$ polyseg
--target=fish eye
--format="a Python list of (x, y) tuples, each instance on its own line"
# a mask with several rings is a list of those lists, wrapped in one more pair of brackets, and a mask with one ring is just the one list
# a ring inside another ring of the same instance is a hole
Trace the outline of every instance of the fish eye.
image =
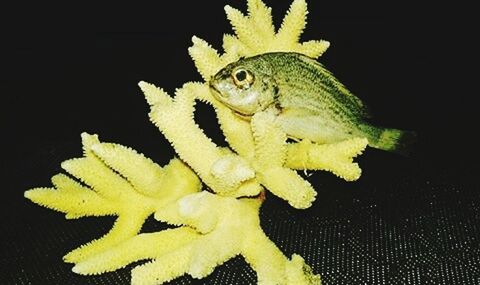
[(253, 75), (248, 71), (242, 68), (235, 70), (232, 75), (235, 85), (241, 88), (245, 89), (249, 88), (252, 83), (253, 83), (254, 79)]
[(236, 72), (235, 76), (237, 80), (241, 82), (242, 81), (246, 79), (247, 75), (246, 71), (244, 70), (240, 70)]

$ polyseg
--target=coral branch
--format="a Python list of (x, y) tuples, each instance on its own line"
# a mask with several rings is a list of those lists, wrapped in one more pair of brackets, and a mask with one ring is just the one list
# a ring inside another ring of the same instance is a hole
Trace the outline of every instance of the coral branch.
[(64, 256), (64, 262), (77, 263), (95, 255), (103, 252), (119, 244), (120, 243), (133, 237), (138, 233), (147, 217), (151, 214), (151, 210), (149, 211), (138, 209), (134, 209), (138, 211), (130, 211), (120, 214), (113, 227), (107, 234), (100, 238), (90, 242), (78, 248), (73, 250)]
[(261, 36), (256, 33), (256, 29), (254, 27), (253, 29), (248, 17), (244, 16), (240, 11), (231, 7), (227, 5), (225, 8), (226, 15), (235, 31), (237, 36), (242, 43), (250, 49), (258, 46), (262, 46), (262, 40)]
[(292, 206), (298, 209), (304, 209), (310, 207), (315, 199), (317, 193), (313, 188), (309, 182), (302, 178), (294, 171), (289, 169), (278, 167), (273, 167), (263, 171), (261, 181), (264, 186), (277, 196), (287, 201)]
[(155, 285), (170, 281), (183, 275), (188, 271), (189, 261), (191, 257), (191, 246), (184, 246), (150, 262), (136, 267), (132, 271), (132, 285)]
[[(121, 145), (104, 143), (102, 144), (96, 144), (91, 147), (92, 151), (107, 165), (108, 165), (114, 170), (123, 174), (136, 190), (147, 196), (160, 197), (163, 183), (164, 173), (160, 166), (132, 149)], [(146, 190), (150, 192), (143, 192)]]
[(307, 6), (305, 0), (294, 0), (290, 7), (288, 12), (283, 21), (281, 27), (278, 32), (276, 36), (276, 44), (284, 48), (288, 48), (293, 45), (297, 44), (304, 29), (306, 25), (306, 17), (308, 13)]
[(283, 167), (286, 159), (286, 135), (275, 122), (275, 116), (271, 111), (267, 111), (258, 113), (254, 115), (251, 122), (253, 134), (255, 139), (256, 155), (254, 163), (258, 180), (268, 189), (274, 194), (289, 202), (289, 204), (296, 208), (308, 208), (315, 199), (316, 193), (311, 185), (294, 171)]
[[(67, 218), (75, 218), (87, 216), (117, 215), (118, 217), (111, 231), (100, 239), (95, 240), (72, 251), (65, 256), (65, 261), (77, 263), (97, 255), (135, 236), (140, 230), (146, 218), (158, 209), (178, 200), (182, 196), (196, 192), (200, 190), (200, 182), (193, 172), (181, 162), (174, 159), (163, 169), (135, 151), (119, 145), (100, 143), (96, 135), (90, 135), (83, 133), (82, 138), (85, 157), (66, 161), (61, 165), (71, 174), (91, 187), (87, 187), (62, 174), (54, 176), (52, 181), (56, 188), (39, 188), (31, 190), (25, 192), (25, 196), (34, 202), (53, 209), (66, 213)], [(150, 187), (161, 188), (151, 190)]]
[[(206, 192), (202, 192), (186, 196), (170, 207), (161, 209), (156, 213), (155, 218), (165, 218), (173, 215), (183, 224), (200, 230), (205, 233), (190, 243), (155, 260), (151, 263), (133, 269), (132, 276), (133, 284), (157, 284), (154, 282), (164, 282), (187, 273), (196, 278), (202, 278), (210, 274), (216, 266), (237, 255), (243, 255), (246, 259), (258, 273), (259, 284), (320, 284), (317, 282), (312, 282), (308, 280), (318, 280), (318, 276), (311, 273), (308, 266), (294, 258), (290, 262), (266, 236), (260, 227), (259, 212), (261, 200), (248, 198), (238, 199), (223, 197)], [(288, 280), (303, 281), (293, 283), (289, 283)], [(295, 266), (291, 267), (293, 261)]]
[[(206, 81), (210, 80), (210, 77), (220, 70), (220, 68), (223, 64), (217, 51), (210, 46), (207, 42), (197, 37), (193, 37), (191, 41), (195, 44), (188, 49), (189, 53), (194, 60), (196, 66), (202, 76)], [(201, 58), (203, 60), (196, 60)]]
[(129, 239), (108, 250), (84, 260), (75, 265), (72, 270), (77, 273), (82, 274), (99, 274), (110, 271), (116, 270), (134, 262), (145, 259), (155, 259), (179, 248), (199, 237), (198, 233), (192, 229), (184, 227), (173, 229), (168, 229), (160, 232), (140, 234)]
[[(248, 53), (249, 48), (244, 44), (235, 36), (227, 34), (226, 33), (223, 37), (223, 45), (222, 45), (225, 52), (221, 57), (222, 57), (227, 64), (235, 61), (239, 59), (241, 55), (248, 54), (249, 52)], [(191, 54), (191, 55), (193, 59), (193, 55)]]
[(275, 29), (273, 25), (273, 21), (271, 13), (271, 8), (267, 7), (262, 1), (258, 0), (248, 0), (247, 2), (248, 10), (251, 22), (251, 25), (255, 26), (258, 34), (262, 41), (268, 43), (274, 39)]
[[(151, 106), (150, 118), (172, 144), (181, 159), (187, 162), (196, 172), (205, 183), (217, 193), (224, 195), (245, 196), (251, 196), (258, 195), (261, 189), (260, 185), (249, 179), (254, 178), (249, 175), (243, 175), (254, 172), (245, 168), (246, 163), (242, 163), (234, 168), (239, 169), (239, 173), (236, 178), (232, 178), (237, 174), (233, 173), (230, 179), (225, 180), (223, 176), (213, 175), (211, 170), (217, 162), (232, 154), (227, 154), (210, 140), (196, 124), (193, 119), (195, 96), (185, 87), (176, 91), (176, 96), (172, 103), (167, 105), (159, 104), (155, 104)], [(148, 83), (142, 82), (139, 85), (148, 98), (155, 96), (169, 96)], [(195, 148), (191, 147), (193, 142), (195, 142)]]
[(307, 140), (304, 140), (299, 143), (289, 144), (288, 148), (286, 165), (291, 168), (296, 169), (305, 169), (324, 170), (329, 171), (342, 178), (348, 181), (353, 181), (358, 179), (362, 173), (357, 163), (353, 163), (353, 158), (362, 153), (368, 143), (367, 139), (361, 138), (354, 138), (342, 142), (322, 145), (313, 143)]
[(115, 212), (115, 207), (109, 204), (108, 201), (98, 195), (89, 189), (81, 185), (77, 182), (62, 174), (58, 174), (51, 178), (56, 188), (36, 188), (25, 192), (25, 197), (38, 204), (54, 210), (66, 213), (66, 218), (79, 218), (85, 216), (98, 216), (113, 215)]
[(320, 57), (325, 51), (329, 48), (330, 44), (328, 41), (322, 40), (316, 41), (318, 40), (313, 40), (311, 41), (305, 42), (300, 45), (297, 45), (294, 50), (295, 51), (299, 53), (302, 53), (309, 56), (309, 57), (316, 58)]
[(281, 284), (285, 282), (285, 266), (288, 260), (271, 240), (267, 238), (263, 232), (253, 232), (244, 240), (245, 247), (243, 253), (244, 258), (257, 273), (258, 284)]

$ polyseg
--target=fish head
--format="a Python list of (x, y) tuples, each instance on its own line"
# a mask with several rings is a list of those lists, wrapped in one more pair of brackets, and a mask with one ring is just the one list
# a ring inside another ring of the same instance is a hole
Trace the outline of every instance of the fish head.
[(212, 77), (209, 83), (213, 96), (224, 104), (230, 108), (243, 115), (250, 116), (264, 109), (274, 102), (278, 89), (275, 85), (268, 64), (261, 60), (254, 58), (246, 58), (230, 64), (225, 67)]

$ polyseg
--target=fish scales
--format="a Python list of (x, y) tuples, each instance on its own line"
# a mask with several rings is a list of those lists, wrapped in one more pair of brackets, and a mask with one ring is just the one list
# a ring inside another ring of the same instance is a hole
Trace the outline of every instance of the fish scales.
[[(279, 101), (282, 108), (304, 108), (310, 110), (317, 115), (317, 122), (321, 120), (323, 124), (331, 128), (339, 129), (349, 133), (358, 133), (357, 129), (358, 123), (357, 118), (360, 112), (353, 103), (348, 100), (348, 94), (343, 94), (341, 89), (332, 82), (332, 76), (319, 64), (313, 64), (291, 56), (283, 56), (279, 57), (274, 55), (268, 60), (278, 67), (274, 76), (279, 87)], [(322, 116), (318, 116), (319, 112)]]
[(319, 63), (302, 60), (296, 56), (277, 56), (271, 53), (270, 60), (275, 66), (278, 65), (284, 68), (278, 68), (276, 73), (277, 83), (282, 87), (279, 89), (285, 93), (282, 99), (288, 104), (290, 100), (295, 100), (295, 103), (303, 103), (304, 107), (308, 109), (312, 108), (316, 110), (320, 109), (327, 111), (333, 108), (336, 114), (346, 115), (345, 119), (353, 117), (351, 116), (360, 117), (361, 111), (356, 104), (348, 99), (353, 95), (344, 87), (327, 71)]

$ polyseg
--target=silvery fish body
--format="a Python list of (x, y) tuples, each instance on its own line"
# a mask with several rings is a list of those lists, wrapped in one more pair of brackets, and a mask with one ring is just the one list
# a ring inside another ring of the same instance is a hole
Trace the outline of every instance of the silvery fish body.
[(405, 152), (406, 141), (413, 137), (413, 133), (395, 129), (381, 128), (370, 125), (365, 120), (369, 115), (366, 106), (317, 61), (304, 55), (296, 53), (275, 52), (263, 54), (243, 59), (228, 65), (217, 73), (210, 81), (210, 85), (213, 95), (219, 100), (242, 116), (251, 116), (257, 112), (270, 108), (275, 108), (278, 113), (278, 122), (289, 137), (300, 139), (307, 139), (320, 143), (332, 143), (355, 137), (367, 137), (370, 146), (388, 151)]

